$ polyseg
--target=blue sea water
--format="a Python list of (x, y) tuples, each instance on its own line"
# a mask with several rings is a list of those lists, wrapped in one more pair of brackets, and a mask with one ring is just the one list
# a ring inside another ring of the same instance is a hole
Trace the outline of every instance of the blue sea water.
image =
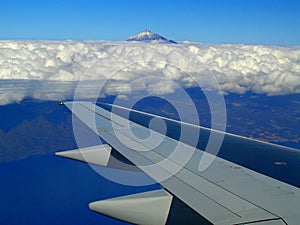
[[(27, 99), (23, 102), (0, 107), (0, 116), (1, 120), (0, 131), (0, 225), (36, 225), (73, 224), (77, 225), (98, 224), (127, 224), (127, 223), (104, 216), (89, 210), (88, 204), (95, 201), (159, 188), (159, 185), (155, 185), (143, 187), (134, 187), (121, 185), (108, 180), (98, 174), (87, 164), (55, 156), (53, 152), (57, 151), (75, 148), (76, 144), (73, 137), (72, 126), (70, 119), (71, 112), (55, 102), (47, 101), (35, 101)], [(130, 177), (130, 172), (112, 170), (121, 177)], [(99, 168), (107, 171), (113, 169), (105, 168)]]
[[(0, 224), (14, 225), (31, 224), (76, 224), (80, 225), (93, 224), (128, 224), (96, 213), (88, 209), (88, 204), (94, 201), (135, 193), (142, 191), (153, 190), (156, 186), (140, 187), (133, 187), (120, 185), (112, 182), (100, 176), (86, 164), (57, 157), (51, 154), (40, 156), (32, 156), (26, 159), (7, 163), (0, 163), (0, 170), (1, 181), (0, 190), (0, 197), (1, 201), (0, 208)], [(120, 171), (120, 176), (125, 172)]]

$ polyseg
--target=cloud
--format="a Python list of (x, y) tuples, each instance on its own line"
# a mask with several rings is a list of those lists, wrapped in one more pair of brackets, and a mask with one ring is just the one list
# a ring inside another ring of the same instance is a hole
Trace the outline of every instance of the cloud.
[[(35, 90), (29, 85), (22, 87), (18, 84), (13, 92), (8, 85), (8, 80), (12, 83), (21, 80), (46, 82), (56, 82), (57, 86), (52, 86), (52, 92), (56, 92), (56, 87), (63, 86), (68, 82), (75, 83), (79, 81), (94, 81), (93, 85), (87, 85), (98, 88), (108, 80), (104, 89), (107, 94), (115, 94), (121, 90), (126, 93), (143, 89), (152, 94), (172, 93), (175, 87), (167, 83), (147, 84), (147, 82), (132, 82), (142, 77), (155, 76), (167, 79), (185, 87), (193, 86), (195, 80), (203, 86), (213, 86), (210, 77), (215, 77), (223, 92), (243, 93), (249, 91), (261, 94), (276, 95), (281, 95), (293, 93), (300, 93), (300, 47), (289, 47), (242, 45), (209, 45), (193, 43), (173, 45), (161, 44), (94, 41), (0, 41), (0, 104), (6, 104), (12, 101), (20, 101), (23, 97), (48, 98), (56, 98), (57, 94), (41, 90)], [(74, 85), (57, 91), (60, 96), (69, 96), (74, 93)], [(87, 91), (91, 96), (98, 91)]]
[(159, 95), (170, 94), (174, 92), (175, 92), (176, 86), (174, 82), (170, 81), (161, 81), (159, 82), (150, 84), (147, 89), (148, 93), (154, 95)]

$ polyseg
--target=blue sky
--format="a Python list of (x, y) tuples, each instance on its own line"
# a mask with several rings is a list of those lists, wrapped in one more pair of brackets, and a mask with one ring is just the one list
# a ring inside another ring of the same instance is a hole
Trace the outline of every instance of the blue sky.
[(186, 40), (209, 43), (238, 43), (280, 45), (300, 45), (300, 1), (284, 0), (280, 1), (272, 0), (245, 0), (175, 1), (142, 1), (132, 0), (128, 1), (90, 0), (65, 1), (51, 0), (37, 1), (31, 0), (24, 1), (18, 0), (0, 0), (0, 39), (62, 39), (87, 40), (91, 39), (110, 40), (123, 40), (142, 31), (147, 28), (168, 38), (178, 41)]

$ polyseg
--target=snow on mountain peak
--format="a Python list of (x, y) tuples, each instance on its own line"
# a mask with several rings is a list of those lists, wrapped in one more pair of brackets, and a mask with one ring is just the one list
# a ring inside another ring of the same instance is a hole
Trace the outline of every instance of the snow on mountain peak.
[(147, 29), (146, 30), (134, 36), (133, 36), (126, 40), (129, 41), (142, 41), (149, 42), (166, 43), (176, 43), (175, 41), (166, 39), (166, 38), (158, 34), (154, 33)]

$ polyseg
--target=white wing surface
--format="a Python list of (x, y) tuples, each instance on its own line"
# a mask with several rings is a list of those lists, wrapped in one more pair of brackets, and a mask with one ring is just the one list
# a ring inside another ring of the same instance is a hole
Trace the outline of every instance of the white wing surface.
[[(284, 224), (299, 224), (300, 218), (300, 193), (299, 188), (277, 180), (216, 156), (212, 164), (204, 171), (200, 172), (198, 168), (204, 152), (194, 147), (144, 127), (92, 103), (86, 102), (66, 102), (65, 104), (73, 113), (77, 117), (111, 146), (159, 183), (167, 190), (185, 203), (213, 224), (255, 224), (259, 225)], [(133, 136), (132, 132), (147, 137), (151, 131), (151, 139), (140, 139)], [(164, 218), (161, 223), (166, 223)]]

